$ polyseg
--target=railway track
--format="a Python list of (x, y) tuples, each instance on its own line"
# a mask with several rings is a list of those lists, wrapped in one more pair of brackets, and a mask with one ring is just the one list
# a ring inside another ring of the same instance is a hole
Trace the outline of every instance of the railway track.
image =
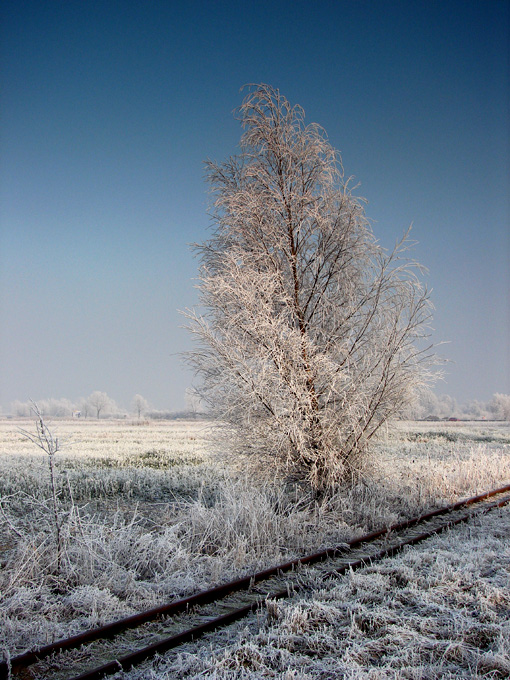
[(301, 590), (299, 571), (306, 565), (319, 564), (325, 576), (340, 575), (397, 553), (407, 546), (417, 544), (438, 533), (481, 514), (510, 503), (510, 485), (502, 487), (376, 531), (338, 546), (297, 559), (197, 594), (103, 626), (0, 662), (0, 680), (11, 678), (53, 678), (60, 680), (98, 680), (122, 669), (126, 670), (157, 654), (161, 654), (239, 620), (260, 608), (267, 599), (281, 599)]

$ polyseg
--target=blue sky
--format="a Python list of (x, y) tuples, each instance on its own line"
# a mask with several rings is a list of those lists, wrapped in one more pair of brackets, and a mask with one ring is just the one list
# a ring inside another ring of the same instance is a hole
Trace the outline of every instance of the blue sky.
[(463, 400), (488, 398), (495, 392), (510, 393), (510, 252), (509, 1), (412, 0), (191, 2), (151, 1), (5, 0), (1, 11), (0, 246), (0, 403), (7, 412), (11, 401), (55, 397), (79, 398), (100, 389), (127, 407), (135, 393), (143, 394), (156, 408), (182, 409), (185, 389), (193, 380), (178, 355), (190, 345), (178, 310), (197, 304), (193, 280), (198, 266), (187, 244), (205, 240), (209, 223), (203, 161), (237, 154), (241, 129), (231, 112), (242, 102), (242, 84), (267, 82), (305, 109), (307, 122), (317, 122), (326, 129), (331, 144), (341, 152), (346, 175), (354, 175), (378, 239), (390, 248), (412, 222), (415, 258), (430, 269), (427, 279), (436, 308), (433, 341), (449, 341), (440, 351), (449, 361), (446, 381), (435, 390)]

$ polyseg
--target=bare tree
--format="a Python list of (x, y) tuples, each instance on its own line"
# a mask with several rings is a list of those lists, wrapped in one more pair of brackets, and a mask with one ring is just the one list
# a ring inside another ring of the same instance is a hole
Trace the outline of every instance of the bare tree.
[(89, 397), (87, 401), (91, 408), (95, 410), (97, 418), (100, 419), (100, 414), (106, 411), (113, 409), (114, 403), (113, 401), (105, 392), (95, 391)]
[(136, 394), (133, 399), (132, 403), (132, 407), (133, 411), (137, 414), (138, 419), (140, 419), (142, 414), (148, 411), (149, 407), (149, 403), (145, 398), (138, 394)]
[(207, 162), (208, 176), (215, 198), (213, 213), (214, 229), (211, 239), (195, 248), (201, 259), (199, 288), (205, 313), (185, 312), (199, 346), (185, 355), (200, 379), (202, 400), (225, 425), (230, 444), (237, 453), (250, 454), (262, 469), (281, 472), (305, 480), (318, 494), (326, 491), (355, 469), (379, 427), (406, 405), (414, 388), (431, 380), (432, 352), (423, 340), (432, 311), (427, 292), (418, 281), (423, 268), (407, 258), (408, 232), (390, 254), (377, 244), (360, 200), (351, 195), (338, 154), (327, 141), (324, 131), (316, 124), (305, 126), (303, 111), (266, 84), (253, 87), (238, 111), (244, 130), (241, 140), (241, 154), (222, 164)]

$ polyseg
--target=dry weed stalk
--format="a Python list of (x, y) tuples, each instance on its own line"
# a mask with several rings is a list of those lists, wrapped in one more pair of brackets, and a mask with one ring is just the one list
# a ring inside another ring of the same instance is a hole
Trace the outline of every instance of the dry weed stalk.
[(57, 488), (55, 468), (55, 457), (59, 449), (59, 439), (53, 435), (53, 433), (45, 422), (41, 411), (36, 403), (31, 400), (31, 407), (36, 417), (36, 434), (20, 428), (20, 433), (45, 452), (47, 456), (50, 477), (51, 501), (55, 536), (57, 567), (57, 576), (61, 570), (62, 546), (62, 520), (59, 510), (59, 493)]

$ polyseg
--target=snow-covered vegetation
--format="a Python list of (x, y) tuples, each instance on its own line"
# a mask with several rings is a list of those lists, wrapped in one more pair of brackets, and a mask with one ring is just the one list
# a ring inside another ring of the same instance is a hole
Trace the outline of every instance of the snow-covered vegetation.
[[(106, 419), (118, 418), (123, 419), (128, 417), (149, 419), (170, 420), (186, 417), (195, 417), (199, 414), (203, 416), (203, 405), (189, 389), (185, 394), (186, 409), (181, 412), (154, 409), (144, 397), (138, 394), (133, 397), (128, 408), (119, 405), (104, 392), (94, 391), (86, 398), (80, 398), (74, 402), (66, 397), (60, 398), (46, 398), (37, 400), (37, 408), (45, 418), (76, 418), (85, 419), (89, 418)], [(30, 400), (26, 401), (16, 400), (10, 404), (6, 412), (10, 415), (16, 417), (34, 417), (34, 402)]]
[(376, 680), (429, 680), (461, 678), (508, 678), (510, 674), (510, 583), (509, 562), (510, 508), (505, 509), (435, 538), (396, 557), (341, 577), (325, 580), (317, 570), (306, 570), (303, 581), (309, 589), (308, 595), (295, 597), (290, 601), (268, 602), (264, 611), (220, 634), (211, 635), (199, 645), (189, 645), (179, 655), (125, 675), (126, 680), (156, 680), (214, 678), (218, 680), (273, 678), (285, 680), (339, 679)]
[(465, 420), (499, 420), (506, 421), (510, 420), (510, 395), (496, 393), (486, 402), (474, 400), (459, 404), (456, 399), (446, 394), (439, 395), (428, 389), (424, 389), (417, 393), (415, 400), (407, 409), (407, 417), (415, 419), (426, 419), (439, 420), (453, 418)]
[(216, 458), (210, 451), (207, 437), (210, 424), (204, 421), (111, 421), (92, 419), (49, 423), (60, 444), (55, 459), (61, 553), (60, 565), (56, 563), (54, 514), (51, 505), (51, 484), (47, 456), (21, 434), (18, 427), (35, 429), (32, 421), (0, 420), (0, 571), (2, 652), (12, 654), (129, 614), (346, 539), (419, 512), (510, 481), (510, 427), (508, 423), (400, 423), (388, 432), (382, 431), (362, 477), (321, 503), (312, 502), (300, 489), (280, 484), (257, 484), (232, 462)]
[(197, 287), (200, 293), (200, 311), (185, 312), (195, 345), (184, 354), (197, 376), (197, 393), (224, 429), (221, 446), (245, 458), (245, 464), (253, 466), (254, 473), (304, 481), (318, 496), (326, 495), (360, 469), (373, 439), (385, 422), (401, 414), (418, 388), (432, 385), (436, 377), (435, 358), (429, 336), (432, 307), (427, 290), (421, 281), (423, 268), (409, 257), (410, 241), (407, 232), (391, 252), (379, 245), (364, 211), (364, 201), (353, 195), (338, 152), (329, 144), (325, 131), (316, 124), (306, 124), (303, 108), (291, 105), (278, 89), (264, 84), (252, 85), (237, 112), (243, 128), (239, 154), (220, 164), (207, 161), (207, 175), (213, 195), (211, 236), (195, 247), (200, 263)]
[[(476, 399), (461, 403), (448, 394), (438, 394), (429, 389), (423, 389), (418, 392), (415, 400), (404, 413), (407, 418), (421, 420), (428, 419), (447, 420), (451, 418), (466, 420), (510, 420), (510, 395), (495, 393), (487, 402)], [(142, 395), (134, 396), (128, 410), (118, 406), (113, 399), (107, 396), (107, 408), (100, 411), (100, 418), (125, 418), (129, 415), (136, 419), (172, 420), (185, 417), (204, 417), (204, 405), (190, 389), (186, 394), (186, 410), (182, 413), (153, 409)], [(105, 394), (93, 392), (90, 397), (73, 402), (66, 398), (47, 398), (36, 402), (44, 417), (63, 418), (78, 417), (82, 419), (96, 417), (97, 410), (92, 408), (89, 402), (93, 394)], [(33, 417), (33, 402), (14, 401), (6, 411), (14, 417)]]

